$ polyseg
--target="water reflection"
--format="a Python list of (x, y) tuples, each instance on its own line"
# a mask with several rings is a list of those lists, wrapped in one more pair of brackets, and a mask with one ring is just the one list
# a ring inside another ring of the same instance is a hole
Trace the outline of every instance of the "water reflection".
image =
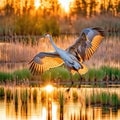
[[(65, 93), (66, 88), (54, 88), (52, 92), (48, 92), (43, 88), (37, 88), (39, 87), (34, 88), (13, 87), (9, 88), (4, 88), (5, 90), (5, 97), (0, 100), (0, 112), (1, 120), (14, 120), (18, 119), (27, 120), (39, 120), (37, 119), (44, 120), (107, 120), (105, 119), (119, 120), (120, 118), (120, 106), (103, 105), (97, 103), (95, 104), (86, 105), (86, 96), (89, 96), (96, 93), (109, 92), (111, 96), (113, 94), (111, 93), (116, 93), (120, 98), (120, 96), (119, 92), (120, 88), (82, 88), (78, 90), (77, 88), (72, 88), (69, 93)], [(12, 95), (11, 99), (7, 100), (8, 89), (11, 90), (10, 94), (12, 94)]]

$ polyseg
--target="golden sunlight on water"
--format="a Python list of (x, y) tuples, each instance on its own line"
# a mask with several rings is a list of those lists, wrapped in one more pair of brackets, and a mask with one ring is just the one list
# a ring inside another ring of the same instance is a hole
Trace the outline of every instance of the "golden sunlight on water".
[[(93, 105), (95, 106), (90, 105), (86, 106), (85, 101), (85, 96), (89, 96), (93, 94), (94, 93), (109, 92), (112, 96), (112, 93), (116, 93), (120, 98), (120, 88), (82, 88), (80, 89), (76, 88), (72, 88), (69, 93), (68, 93), (64, 91), (68, 88), (57, 88), (53, 87), (53, 91), (49, 92), (44, 88), (34, 87), (35, 88), (26, 87), (28, 88), (18, 87), (6, 87), (5, 89), (4, 87), (5, 95), (2, 99), (0, 95), (0, 120), (39, 120), (64, 120), (92, 120), (120, 120), (120, 110), (119, 106), (117, 106), (113, 107), (109, 105), (105, 107), (99, 105), (97, 106)], [(57, 96), (59, 96), (59, 92), (62, 92), (64, 95), (64, 99), (61, 99)], [(62, 107), (62, 100), (64, 100), (63, 105)]]

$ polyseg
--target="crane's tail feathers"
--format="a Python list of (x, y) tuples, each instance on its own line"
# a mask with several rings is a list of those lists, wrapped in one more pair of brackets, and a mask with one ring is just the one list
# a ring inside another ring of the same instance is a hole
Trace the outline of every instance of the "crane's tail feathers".
[(85, 65), (81, 63), (81, 64), (83, 68), (78, 70), (78, 73), (81, 75), (86, 74), (84, 73), (88, 72), (88, 68), (85, 66), (87, 65)]
[(79, 69), (78, 71), (71, 69), (71, 73), (74, 75), (77, 71), (80, 75), (86, 74), (84, 73), (88, 72), (88, 68), (85, 66), (87, 65), (85, 65), (81, 63), (80, 63), (83, 68)]

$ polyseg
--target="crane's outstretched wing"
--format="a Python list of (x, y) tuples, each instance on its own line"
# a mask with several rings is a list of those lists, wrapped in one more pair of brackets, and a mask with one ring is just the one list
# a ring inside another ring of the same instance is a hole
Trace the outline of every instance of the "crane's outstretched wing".
[(103, 39), (105, 35), (105, 34), (102, 28), (98, 27), (93, 27), (95, 28), (87, 28), (83, 30), (82, 31), (79, 38), (78, 38), (74, 44), (67, 49), (68, 52), (72, 54), (73, 54), (80, 62), (82, 58), (82, 61), (88, 60), (95, 52), (96, 50), (99, 46)]
[(36, 75), (41, 74), (45, 71), (49, 70), (51, 68), (57, 67), (63, 64), (64, 62), (63, 61), (56, 52), (41, 52), (38, 54), (31, 60), (29, 69), (33, 75)]

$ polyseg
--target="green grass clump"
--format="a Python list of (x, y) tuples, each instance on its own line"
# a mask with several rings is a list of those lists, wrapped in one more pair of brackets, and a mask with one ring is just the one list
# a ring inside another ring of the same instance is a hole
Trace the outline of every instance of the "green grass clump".
[(0, 72), (0, 82), (4, 82), (8, 81), (13, 80), (13, 75), (10, 73), (8, 73)]
[(100, 95), (101, 100), (101, 104), (104, 105), (109, 105), (110, 103), (110, 98), (111, 100), (110, 93), (102, 92)]
[(85, 78), (91, 80), (92, 82), (95, 78), (95, 74), (96, 70), (94, 69), (89, 69), (89, 71), (85, 74)]
[(89, 71), (84, 75), (82, 76), (87, 80), (94, 81), (96, 79), (98, 81), (102, 81), (105, 76), (108, 76), (110, 81), (111, 79), (112, 81), (113, 75), (115, 79), (116, 78), (119, 79), (120, 77), (120, 70), (118, 68), (114, 68), (107, 66), (102, 66), (101, 68), (97, 69), (91, 68), (93, 69), (89, 69)]
[(89, 97), (86, 96), (86, 104), (87, 106), (90, 101), (90, 104), (94, 105), (109, 106), (113, 107), (120, 106), (120, 99), (116, 93), (113, 93), (111, 94), (107, 92), (100, 92), (102, 93), (97, 93), (93, 94)]
[(1, 83), (4, 82), (12, 81), (17, 80), (30, 79), (31, 79), (31, 74), (29, 70), (28, 69), (24, 69), (22, 70), (18, 70), (12, 73), (10, 73), (0, 72), (0, 81)]
[(95, 93), (91, 95), (90, 98), (86, 98), (89, 100), (90, 104), (100, 104), (101, 102), (101, 95), (99, 94), (95, 94)]
[(106, 76), (107, 75), (108, 75), (110, 80), (112, 80), (112, 76), (113, 76), (119, 79), (120, 77), (120, 70), (117, 68), (115, 68), (107, 66), (103, 66), (102, 68), (101, 66), (101, 71), (102, 69)]
[(115, 93), (114, 92), (111, 96), (111, 100), (110, 101), (112, 106), (116, 106), (120, 105), (120, 100), (117, 94)]
[(31, 75), (29, 70), (28, 69), (24, 69), (22, 70), (18, 70), (14, 72), (13, 73), (14, 77), (18, 79), (17, 80), (30, 79)]
[(69, 80), (70, 78), (70, 74), (68, 70), (63, 67), (59, 67), (51, 69), (50, 70), (43, 73), (42, 77), (44, 81), (51, 80), (53, 80), (57, 82), (58, 79), (63, 80)]
[(0, 99), (4, 99), (5, 94), (4, 89), (4, 87), (0, 87)]

